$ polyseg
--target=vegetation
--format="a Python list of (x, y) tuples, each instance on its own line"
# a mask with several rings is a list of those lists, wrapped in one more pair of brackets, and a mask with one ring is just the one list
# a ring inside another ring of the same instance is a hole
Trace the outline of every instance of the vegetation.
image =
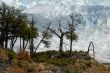
[(70, 41), (70, 55), (71, 57), (72, 49), (72, 45), (74, 44), (72, 44), (75, 39), (75, 42), (78, 38), (78, 36), (75, 32), (76, 28), (77, 25), (81, 23), (81, 18), (79, 16), (81, 15), (70, 15), (70, 19), (71, 19), (70, 23), (68, 25), (68, 29), (67, 27), (68, 32), (66, 34), (67, 39), (71, 40)]
[[(30, 55), (32, 58), (34, 53), (35, 54), (41, 43), (45, 44), (45, 47), (50, 47), (50, 41), (47, 39), (50, 39), (54, 33), (60, 40), (59, 49), (60, 54), (62, 51), (63, 53), (63, 47), (64, 41), (63, 43), (64, 37), (65, 36), (67, 36), (67, 39), (71, 39), (70, 48), (70, 54), (72, 50), (72, 44), (73, 40), (77, 40), (78, 36), (74, 31), (75, 31), (75, 28), (76, 24), (79, 24), (80, 20), (77, 16), (73, 17), (75, 16), (70, 16), (71, 22), (73, 22), (68, 25), (68, 29), (65, 31), (63, 26), (62, 25), (61, 21), (58, 22), (58, 28), (54, 29), (50, 27), (52, 23), (50, 21), (49, 25), (48, 25), (44, 27), (45, 29), (46, 30), (42, 31), (42, 35), (40, 37), (42, 38), (36, 47), (35, 47), (33, 42), (35, 37), (35, 39), (39, 36), (38, 29), (36, 26), (36, 22), (34, 18), (35, 17), (33, 17), (29, 19), (27, 15), (20, 10), (13, 7), (8, 6), (4, 3), (3, 3), (0, 9), (1, 18), (0, 23), (1, 21), (1, 38), (0, 43), (1, 47), (6, 49), (9, 48), (12, 50), (13, 50), (13, 48), (18, 38), (20, 38), (20, 53), (21, 51), (25, 51), (25, 50), (28, 46), (30, 50)], [(10, 43), (10, 47), (8, 47), (8, 43), (9, 39), (11, 41)], [(73, 20), (73, 18), (77, 18), (76, 20)]]
[(7, 54), (9, 58), (15, 59), (17, 56), (15, 52), (11, 50), (8, 50)]
[[(33, 56), (33, 60), (37, 62), (47, 62), (47, 63), (53, 64), (58, 66), (63, 66), (63, 65), (73, 64), (77, 59), (82, 59), (82, 60), (84, 59), (87, 60), (87, 59), (89, 60), (90, 59), (90, 57), (86, 55), (86, 52), (80, 51), (80, 52), (74, 51), (74, 52), (72, 52), (72, 57), (69, 56), (69, 54), (70, 52), (69, 51), (66, 51), (66, 52), (62, 52), (61, 56), (58, 51), (46, 51), (46, 52), (37, 53)], [(89, 58), (89, 59), (88, 59)]]
[[(38, 72), (44, 71), (44, 73), (48, 71), (48, 70), (51, 71), (55, 70), (55, 71), (63, 73), (85, 73), (83, 72), (90, 73), (108, 73), (110, 72), (110, 68), (105, 66), (101, 64), (100, 64), (93, 59), (89, 58), (88, 60), (87, 58), (88, 56), (84, 54), (87, 52), (79, 51), (80, 52), (74, 51), (72, 53), (73, 57), (70, 57), (69, 54), (70, 51), (63, 52), (62, 56), (58, 54), (61, 54), (57, 51), (52, 51), (40, 52), (36, 53), (36, 55), (34, 54), (33, 58), (30, 58), (29, 54), (26, 52), (24, 52), (20, 54), (15, 53), (11, 51), (9, 52), (11, 52), (15, 54), (16, 54), (17, 57), (15, 58), (13, 58), (13, 64), (8, 67), (7, 67), (6, 71), (11, 72), (18, 73), (22, 72), (20, 73), (26, 73), (35, 72), (40, 73)], [(8, 57), (8, 55), (6, 51), (1, 49), (0, 52), (0, 58), (5, 61)], [(13, 56), (13, 54), (10, 55)], [(2, 68), (1, 66), (0, 70)]]
[[(33, 17), (29, 20), (27, 15), (20, 10), (10, 6), (7, 6), (4, 2), (1, 7), (0, 5), (0, 16), (1, 14), (0, 21), (0, 29), (1, 27), (0, 33), (1, 31), (0, 40), (0, 45), (1, 47), (6, 49), (9, 48), (12, 50), (13, 50), (13, 48), (18, 38), (20, 38), (20, 53), (21, 51), (25, 51), (25, 50), (27, 47), (29, 43), (30, 54), (33, 55), (39, 47), (40, 44), (39, 43), (36, 49), (34, 48), (34, 42), (33, 44), (34, 38), (37, 38), (39, 34), (38, 32), (38, 28), (36, 26), (36, 21), (34, 19), (34, 17)], [(42, 33), (42, 37), (43, 37), (40, 43), (43, 42), (48, 48), (49, 46), (49, 41), (46, 39), (49, 39), (51, 37), (51, 33), (50, 35), (49, 33), (46, 29), (46, 31)], [(10, 47), (8, 47), (8, 43), (10, 39), (11, 43), (10, 41)], [(35, 49), (35, 51), (33, 50)]]
[[(77, 16), (70, 16), (70, 21), (68, 25), (66, 30), (65, 31), (61, 21), (58, 22), (58, 27), (54, 29), (54, 28), (51, 27), (52, 22), (48, 24), (50, 25), (44, 26), (44, 30), (42, 31), (41, 35), (39, 35), (39, 31), (36, 25), (36, 22), (34, 17), (33, 17), (29, 19), (27, 15), (20, 10), (10, 6), (7, 6), (4, 2), (0, 7), (0, 47), (0, 70), (3, 68), (6, 68), (2, 70), (10, 72), (17, 73), (42, 73), (42, 70), (44, 73), (48, 70), (52, 73), (55, 71), (55, 73), (96, 73), (110, 73), (110, 68), (98, 63), (99, 62), (97, 62), (89, 56), (90, 45), (92, 44), (93, 48), (93, 52), (95, 53), (94, 51), (94, 47), (93, 42), (90, 42), (90, 44), (87, 52), (81, 51), (72, 51), (72, 43), (78, 39), (78, 35), (75, 33), (76, 27), (77, 25), (81, 23), (80, 17), (76, 15)], [(59, 39), (60, 44), (59, 45), (59, 51), (52, 50), (50, 51), (40, 52), (36, 52), (42, 42), (47, 48), (50, 47), (50, 43), (51, 44), (49, 40), (52, 36), (53, 34), (57, 36)], [(63, 47), (64, 41), (63, 43), (64, 37), (65, 35), (70, 41), (70, 50), (68, 51), (63, 51)], [(19, 42), (20, 47), (20, 51), (16, 52), (14, 52), (14, 46), (18, 38), (20, 38), (20, 44)], [(37, 39), (37, 37), (41, 37), (41, 39), (36, 48), (34, 45), (34, 39)], [(29, 50), (27, 53), (26, 49), (29, 48)], [(8, 47), (8, 43), (10, 43), (10, 47)], [(12, 42), (9, 42), (10, 41)]]

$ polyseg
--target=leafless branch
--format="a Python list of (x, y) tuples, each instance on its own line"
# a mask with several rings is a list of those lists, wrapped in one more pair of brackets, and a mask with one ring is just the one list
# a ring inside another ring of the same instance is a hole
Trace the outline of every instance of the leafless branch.
[(60, 36), (54, 29), (50, 28), (50, 26), (52, 22), (50, 22), (47, 27), (46, 26), (42, 26), (48, 28), (46, 29), (49, 30), (60, 38)]
[(62, 29), (61, 26), (62, 28), (60, 21), (59, 22), (58, 32), (59, 30), (61, 34), (62, 33), (63, 33)]

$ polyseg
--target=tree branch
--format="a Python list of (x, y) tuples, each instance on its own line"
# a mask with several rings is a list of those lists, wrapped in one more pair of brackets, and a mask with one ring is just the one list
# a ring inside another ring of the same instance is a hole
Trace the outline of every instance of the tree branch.
[(60, 33), (64, 33), (61, 28), (61, 24), (59, 20), (59, 24), (58, 31), (60, 31)]
[(61, 38), (59, 34), (54, 30), (50, 28), (50, 26), (52, 22), (51, 21), (48, 25), (48, 26), (49, 27), (43, 26), (47, 28), (47, 30), (49, 30), (60, 38)]

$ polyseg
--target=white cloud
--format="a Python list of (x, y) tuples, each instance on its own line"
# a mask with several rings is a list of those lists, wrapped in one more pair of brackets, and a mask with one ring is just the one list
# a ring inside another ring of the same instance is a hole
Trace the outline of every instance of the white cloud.
[(9, 5), (11, 5), (13, 1), (14, 0), (1, 0), (4, 2)]

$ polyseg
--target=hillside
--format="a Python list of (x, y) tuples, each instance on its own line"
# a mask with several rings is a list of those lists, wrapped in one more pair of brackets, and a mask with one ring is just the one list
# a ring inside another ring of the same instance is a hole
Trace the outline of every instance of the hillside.
[[(102, 65), (103, 64), (100, 64), (96, 61), (85, 54), (86, 53), (81, 51), (79, 52), (76, 51), (72, 52), (72, 58), (68, 57), (68, 53), (70, 52), (63, 52), (62, 55), (58, 55), (60, 54), (56, 51), (52, 51), (42, 52), (37, 53), (32, 57), (34, 58), (30, 58), (28, 52), (15, 53), (11, 51), (7, 51), (6, 53), (6, 50), (0, 49), (0, 73), (4, 72), (7, 73), (11, 72), (12, 73), (110, 73), (110, 67)], [(12, 59), (12, 60), (10, 59), (11, 57)]]

